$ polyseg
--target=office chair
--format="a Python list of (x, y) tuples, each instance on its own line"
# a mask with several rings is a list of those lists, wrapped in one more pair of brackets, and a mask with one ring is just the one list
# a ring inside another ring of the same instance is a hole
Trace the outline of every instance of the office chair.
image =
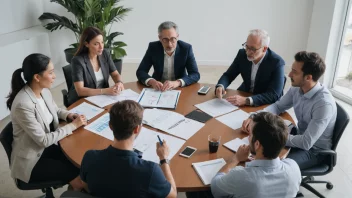
[(74, 198), (72, 197), (77, 198), (98, 198), (96, 197), (95, 197), (86, 193), (75, 191), (66, 191), (59, 197), (62, 198)]
[(62, 67), (66, 83), (67, 87), (67, 91), (66, 89), (62, 89), (61, 91), (63, 96), (63, 102), (66, 108), (70, 106), (72, 104), (69, 104), (68, 99), (68, 92), (71, 88), (73, 85), (72, 74), (72, 70), (71, 65), (67, 65), (63, 67)]
[[(36, 182), (26, 183), (18, 179), (14, 179), (16, 185), (18, 189), (23, 190), (37, 190), (41, 189), (44, 194), (45, 192), (45, 195), (41, 197), (50, 198), (54, 198), (52, 188), (56, 189), (65, 185), (67, 185), (61, 181), (54, 181), (40, 182)], [(13, 140), (13, 133), (12, 122), (9, 122), (0, 134), (0, 141), (2, 144), (6, 152), (9, 162), (10, 165), (11, 163), (12, 144)]]
[(331, 150), (323, 150), (319, 151), (319, 155), (325, 155), (326, 157), (325, 161), (320, 164), (313, 167), (307, 169), (301, 170), (301, 176), (307, 176), (302, 179), (301, 186), (305, 188), (321, 198), (325, 197), (308, 184), (311, 183), (326, 183), (326, 188), (330, 190), (333, 188), (333, 184), (328, 181), (315, 181), (313, 176), (320, 176), (325, 175), (331, 172), (336, 164), (337, 158), (336, 148), (341, 137), (350, 119), (346, 111), (336, 102), (337, 110), (337, 116), (333, 134), (332, 142), (332, 146)]

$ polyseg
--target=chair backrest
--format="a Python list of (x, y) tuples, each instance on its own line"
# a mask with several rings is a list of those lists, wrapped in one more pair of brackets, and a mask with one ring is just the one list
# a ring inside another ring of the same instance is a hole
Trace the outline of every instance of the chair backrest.
[(10, 165), (11, 161), (12, 146), (13, 138), (13, 131), (12, 122), (9, 122), (5, 127), (0, 134), (0, 141), (2, 144), (5, 150), (8, 157), (9, 163)]
[(334, 150), (335, 151), (339, 141), (346, 127), (350, 120), (349, 116), (345, 110), (337, 103), (336, 102), (337, 110), (337, 115), (334, 130), (332, 141), (332, 150)]
[(67, 89), (70, 90), (73, 84), (72, 75), (72, 70), (71, 65), (67, 65), (63, 67), (62, 67), (64, 75), (66, 81)]

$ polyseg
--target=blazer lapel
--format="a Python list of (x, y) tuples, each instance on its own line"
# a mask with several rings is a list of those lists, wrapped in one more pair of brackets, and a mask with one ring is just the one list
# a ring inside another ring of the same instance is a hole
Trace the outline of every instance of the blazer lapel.
[(58, 126), (58, 116), (56, 110), (55, 110), (53, 105), (52, 104), (52, 99), (49, 95), (48, 96), (44, 90), (42, 93), (42, 97), (45, 102), (47, 106), (47, 107), (52, 115), (53, 117), (53, 123), (55, 130)]
[(39, 105), (35, 95), (31, 88), (27, 85), (25, 87), (25, 91), (29, 96), (32, 101), (35, 105), (36, 110), (39, 112), (39, 116), (40, 116), (43, 123), (47, 130), (48, 131), (50, 132), (50, 128), (48, 123), (44, 120), (46, 119), (44, 113)]
[(259, 80), (261, 75), (259, 74), (265, 72), (266, 68), (267, 70), (266, 62), (267, 61), (265, 61), (268, 56), (269, 52), (269, 49), (268, 49), (265, 55), (265, 56), (262, 61), (261, 64), (260, 64), (258, 69), (257, 72), (255, 79), (254, 87), (253, 91), (253, 93), (255, 89), (258, 81)]
[(156, 65), (160, 65), (160, 68), (156, 67), (154, 67), (154, 70), (159, 70), (159, 75), (161, 75), (157, 77), (161, 80), (162, 80), (163, 73), (164, 69), (164, 58), (165, 54), (164, 54), (165, 52), (163, 47), (161, 43), (162, 42), (158, 42), (160, 43), (160, 46), (158, 47), (160, 47), (158, 51), (160, 51), (157, 54), (157, 58), (158, 64)]
[(177, 65), (178, 67), (177, 63), (181, 62), (180, 61), (179, 59), (181, 58), (180, 56), (180, 51), (179, 46), (178, 44), (175, 51), (174, 60), (174, 74), (175, 80), (179, 78), (178, 77), (181, 75), (178, 75), (178, 72), (182, 72), (178, 69)]
[(106, 61), (101, 60), (103, 59), (103, 56), (101, 55), (97, 57), (99, 58), (98, 59), (102, 73), (104, 78), (104, 82), (108, 84), (109, 74), (108, 63), (107, 65)]
[(92, 66), (88, 56), (86, 53), (84, 56), (84, 60), (86, 64), (86, 66), (95, 84), (95, 87), (97, 87), (97, 83), (95, 75), (93, 68), (93, 66)]

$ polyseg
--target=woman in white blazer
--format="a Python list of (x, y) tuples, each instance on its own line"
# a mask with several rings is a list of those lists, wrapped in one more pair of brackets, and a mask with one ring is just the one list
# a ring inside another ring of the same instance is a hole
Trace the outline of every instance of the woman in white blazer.
[[(63, 109), (58, 108), (53, 99), (49, 89), (55, 80), (54, 67), (49, 57), (41, 54), (31, 54), (24, 59), (22, 68), (18, 69), (13, 73), (11, 85), (12, 89), (8, 97), (7, 106), (11, 111), (11, 117), (13, 128), (13, 138), (11, 160), (11, 174), (13, 178), (19, 179), (27, 183), (46, 181), (62, 181), (70, 184), (74, 190), (78, 190), (82, 189), (82, 185), (79, 175), (79, 169), (72, 164), (65, 156), (57, 142), (71, 134), (74, 129), (87, 124), (85, 116), (70, 113)], [(67, 120), (72, 122), (61, 127), (59, 125), (59, 119)], [(21, 77), (22, 71), (25, 82)]]

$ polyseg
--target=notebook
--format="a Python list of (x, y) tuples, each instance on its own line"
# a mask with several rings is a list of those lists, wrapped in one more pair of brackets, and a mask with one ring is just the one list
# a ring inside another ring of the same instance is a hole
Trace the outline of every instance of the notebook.
[(213, 117), (211, 116), (206, 113), (202, 112), (198, 110), (195, 110), (189, 113), (190, 114), (185, 115), (185, 117), (198, 121), (204, 123), (211, 119)]
[(194, 168), (196, 172), (202, 181), (204, 185), (208, 185), (212, 182), (211, 181), (218, 172), (226, 163), (224, 159), (223, 158), (219, 158), (221, 159), (218, 159), (207, 161), (195, 163), (191, 163)]
[(163, 91), (157, 91), (151, 88), (144, 88), (136, 101), (142, 106), (144, 107), (161, 108), (176, 109), (181, 91), (179, 90), (172, 90), (161, 92)]

